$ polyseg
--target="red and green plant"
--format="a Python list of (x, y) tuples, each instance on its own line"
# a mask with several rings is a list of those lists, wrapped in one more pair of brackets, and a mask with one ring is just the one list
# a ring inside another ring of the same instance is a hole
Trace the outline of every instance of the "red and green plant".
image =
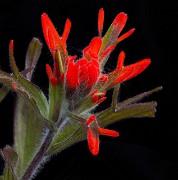
[[(46, 72), (49, 82), (49, 92), (47, 95), (36, 85), (31, 82), (36, 65), (41, 53), (42, 43), (36, 38), (32, 39), (27, 50), (24, 70), (20, 72), (16, 64), (14, 53), (14, 42), (12, 39), (9, 44), (9, 56), (12, 73), (7, 73), (0, 69), (0, 82), (2, 86), (0, 90), (0, 100), (2, 101), (7, 94), (11, 91), (16, 92), (16, 102), (14, 120), (14, 142), (12, 146), (8, 145), (1, 149), (1, 154), (5, 162), (4, 174), (0, 178), (7, 179), (18, 179), (25, 180), (34, 178), (40, 169), (41, 165), (45, 163), (47, 159), (76, 143), (87, 139), (90, 152), (94, 155), (99, 154), (100, 135), (115, 137), (119, 137), (119, 132), (105, 128), (109, 125), (128, 118), (134, 118), (155, 117), (157, 103), (155, 101), (147, 102), (139, 102), (145, 97), (162, 88), (158, 87), (118, 103), (118, 97), (121, 84), (135, 77), (141, 73), (149, 66), (151, 62), (150, 58), (143, 59), (133, 64), (124, 66), (125, 56), (125, 52), (121, 51), (118, 56), (116, 69), (106, 74), (104, 68), (112, 52), (119, 43), (134, 33), (134, 28), (125, 33), (120, 35), (127, 21), (127, 15), (122, 12), (117, 15), (108, 29), (105, 34), (103, 33), (104, 17), (104, 11), (102, 7), (98, 14), (98, 35), (92, 39), (88, 46), (83, 49), (81, 58), (70, 54), (67, 49), (67, 41), (71, 27), (71, 23), (69, 19), (66, 20), (64, 30), (61, 36), (58, 33), (52, 22), (46, 13), (42, 14), (41, 19), (43, 32), (46, 43), (52, 55), (54, 61), (53, 65), (46, 64)], [(95, 111), (97, 106), (107, 99), (107, 91), (113, 88), (112, 101), (110, 107), (98, 112)]]

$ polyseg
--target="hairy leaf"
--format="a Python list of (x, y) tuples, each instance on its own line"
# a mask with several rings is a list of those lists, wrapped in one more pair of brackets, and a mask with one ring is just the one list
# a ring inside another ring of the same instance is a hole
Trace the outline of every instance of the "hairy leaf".
[(42, 43), (36, 38), (33, 38), (30, 43), (27, 50), (25, 62), (25, 69), (28, 69), (30, 67), (34, 67), (32, 71), (26, 75), (26, 78), (29, 80), (31, 80), (32, 75), (35, 67), (36, 67), (37, 62), (40, 56), (42, 47)]
[(20, 177), (24, 172), (28, 166), (35, 155), (41, 144), (43, 133), (43, 124), (41, 120), (40, 121), (40, 116), (36, 113), (34, 111), (20, 96), (17, 96), (16, 103), (15, 115), (14, 120), (14, 147), (19, 157), (17, 163), (17, 170)]

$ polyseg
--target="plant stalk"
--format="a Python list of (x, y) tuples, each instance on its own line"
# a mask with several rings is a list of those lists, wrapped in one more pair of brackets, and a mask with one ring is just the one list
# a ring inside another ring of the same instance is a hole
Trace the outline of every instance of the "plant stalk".
[(33, 177), (31, 176), (34, 176), (34, 171), (35, 173), (37, 169), (43, 161), (44, 164), (43, 158), (44, 160), (45, 153), (50, 144), (53, 137), (55, 133), (50, 130), (49, 131), (42, 144), (40, 148), (33, 159), (30, 164), (26, 170), (26, 171), (22, 177), (21, 180), (29, 180)]

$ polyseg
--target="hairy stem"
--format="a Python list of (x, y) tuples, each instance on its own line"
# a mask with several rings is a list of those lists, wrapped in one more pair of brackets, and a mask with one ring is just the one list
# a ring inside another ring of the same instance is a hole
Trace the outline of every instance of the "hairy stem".
[(34, 171), (35, 173), (38, 167), (39, 167), (42, 162), (43, 164), (43, 160), (45, 156), (45, 153), (48, 147), (51, 142), (52, 139), (54, 135), (55, 134), (51, 131), (49, 131), (40, 148), (33, 159), (30, 164), (26, 170), (26, 171), (22, 177), (21, 180), (30, 180), (34, 174)]

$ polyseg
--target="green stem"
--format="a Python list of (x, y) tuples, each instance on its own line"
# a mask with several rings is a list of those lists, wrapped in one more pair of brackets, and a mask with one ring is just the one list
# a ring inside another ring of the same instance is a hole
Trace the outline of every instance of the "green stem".
[(49, 131), (40, 148), (31, 162), (26, 171), (22, 177), (21, 180), (27, 180), (31, 179), (34, 173), (40, 164), (42, 163), (45, 156), (45, 153), (48, 148), (49, 144), (50, 144), (53, 137), (54, 137), (54, 133), (51, 131)]

